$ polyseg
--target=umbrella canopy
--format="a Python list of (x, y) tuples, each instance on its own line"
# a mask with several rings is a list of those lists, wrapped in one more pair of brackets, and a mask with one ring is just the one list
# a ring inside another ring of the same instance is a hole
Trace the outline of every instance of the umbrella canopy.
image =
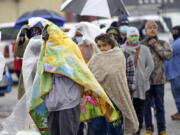
[(64, 22), (65, 24), (66, 19), (60, 16), (60, 15), (53, 11), (42, 9), (37, 9), (39, 10), (35, 10), (27, 12), (26, 12), (19, 17), (16, 22), (14, 27), (16, 28), (20, 28), (25, 24), (27, 24), (29, 19), (33, 17), (41, 17), (49, 20), (53, 22), (54, 23), (59, 26), (63, 26)]
[(65, 11), (75, 13), (81, 15), (96, 16), (100, 17), (104, 17), (111, 18), (113, 16), (125, 15), (129, 15), (129, 14), (122, 0), (67, 0), (61, 7), (61, 11)]

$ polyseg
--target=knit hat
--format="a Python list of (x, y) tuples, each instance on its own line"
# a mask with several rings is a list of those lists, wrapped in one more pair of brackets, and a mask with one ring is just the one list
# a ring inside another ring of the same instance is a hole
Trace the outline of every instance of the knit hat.
[(123, 24), (129, 25), (128, 17), (126, 16), (119, 16), (118, 21), (118, 25), (125, 25)]
[(127, 32), (127, 37), (134, 35), (140, 36), (139, 35), (139, 30), (135, 27), (129, 27), (128, 31)]
[(111, 27), (107, 29), (106, 33), (109, 34), (120, 35), (120, 33), (118, 29), (119, 28)]

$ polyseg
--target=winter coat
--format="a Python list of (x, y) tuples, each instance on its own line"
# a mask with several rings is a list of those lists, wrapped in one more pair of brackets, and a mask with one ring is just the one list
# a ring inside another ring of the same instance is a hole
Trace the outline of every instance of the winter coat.
[(134, 58), (136, 54), (137, 48), (140, 48), (139, 57), (138, 55), (138, 60), (135, 72), (136, 80), (136, 90), (133, 94), (133, 97), (143, 99), (145, 99), (145, 95), (146, 91), (150, 89), (150, 81), (149, 83), (150, 76), (154, 68), (154, 65), (151, 53), (149, 49), (145, 46), (143, 45), (139, 45), (135, 47), (132, 47), (124, 45), (123, 44), (122, 48)]
[(173, 79), (179, 76), (180, 76), (180, 38), (176, 39), (176, 40), (172, 42), (171, 47), (173, 50), (173, 57), (168, 61), (166, 61), (166, 79), (169, 80)]
[(165, 61), (170, 59), (172, 56), (173, 55), (172, 50), (167, 42), (163, 41), (164, 40), (160, 40), (157, 38), (150, 38), (146, 37), (141, 43), (141, 44), (146, 45), (150, 49), (154, 62), (154, 64), (155, 66), (150, 78), (151, 85), (157, 85), (164, 84), (166, 79), (165, 78), (165, 68), (164, 63)]

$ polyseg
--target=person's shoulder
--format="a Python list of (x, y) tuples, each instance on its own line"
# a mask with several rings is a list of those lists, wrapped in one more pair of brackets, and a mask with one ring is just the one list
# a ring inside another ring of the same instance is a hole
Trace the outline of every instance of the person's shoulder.
[(147, 38), (145, 38), (141, 40), (140, 43), (141, 44), (146, 45), (148, 42)]
[(168, 42), (164, 40), (158, 39), (158, 41), (157, 39), (158, 43), (163, 44), (168, 44)]
[(146, 49), (150, 49), (144, 44), (140, 44), (141, 48)]
[(123, 53), (126, 52), (126, 45), (125, 44), (121, 44), (123, 45), (119, 46), (119, 48)]
[(145, 46), (147, 45), (140, 44), (142, 50), (145, 52), (150, 50), (149, 47)]
[(175, 40), (171, 43), (178, 43), (179, 45), (180, 41), (180, 38), (179, 38)]
[(123, 44), (119, 46), (121, 47), (119, 48), (123, 48), (127, 45)]

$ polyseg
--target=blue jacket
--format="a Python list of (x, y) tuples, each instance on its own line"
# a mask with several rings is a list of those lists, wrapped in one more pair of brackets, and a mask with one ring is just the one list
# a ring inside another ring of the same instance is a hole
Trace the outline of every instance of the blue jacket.
[(165, 64), (166, 66), (166, 78), (167, 80), (171, 80), (177, 77), (178, 76), (180, 76), (180, 38), (177, 39), (171, 43), (171, 46), (173, 50), (173, 56), (168, 62), (167, 60)]

